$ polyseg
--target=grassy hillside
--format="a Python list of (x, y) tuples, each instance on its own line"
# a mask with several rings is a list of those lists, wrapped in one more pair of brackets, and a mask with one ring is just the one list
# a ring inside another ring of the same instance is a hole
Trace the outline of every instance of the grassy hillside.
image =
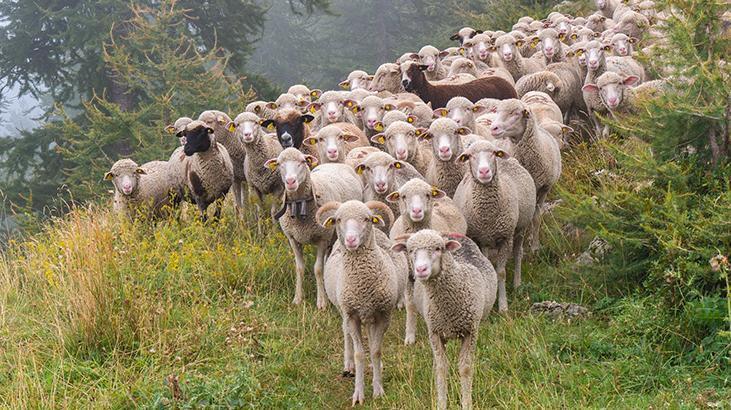
[[(103, 204), (76, 210), (28, 238), (11, 244), (0, 260), (0, 405), (7, 408), (198, 408), (202, 407), (313, 408), (341, 408), (349, 406), (353, 380), (341, 378), (342, 346), (339, 316), (332, 307), (320, 312), (314, 307), (314, 281), (310, 273), (306, 282), (306, 302), (299, 307), (290, 304), (294, 288), (294, 263), (282, 233), (270, 227), (262, 238), (256, 235), (254, 214), (237, 223), (229, 212), (221, 223), (205, 225), (192, 221), (193, 209), (187, 210), (181, 223), (133, 224), (115, 219)], [(483, 325), (479, 336), (473, 398), (477, 408), (682, 408), (731, 406), (731, 375), (724, 360), (690, 360), (685, 353), (657, 340), (656, 335), (675, 334), (688, 340), (687, 352), (700, 347), (680, 328), (671, 327), (658, 319), (657, 305), (641, 291), (626, 271), (609, 269), (606, 263), (578, 266), (575, 259), (587, 246), (593, 235), (573, 226), (574, 205), (568, 194), (598, 190), (596, 173), (617, 160), (606, 146), (578, 147), (565, 155), (560, 195), (566, 197), (546, 218), (542, 252), (529, 256), (524, 268), (524, 287), (517, 292), (509, 288), (510, 313), (502, 317), (494, 313)], [(431, 352), (420, 321), (416, 346), (403, 347), (404, 311), (399, 311), (388, 330), (384, 348), (385, 398), (373, 401), (367, 387), (367, 408), (421, 408), (434, 403)], [(528, 313), (531, 303), (545, 300), (579, 303), (592, 311), (590, 318), (568, 321)], [(458, 404), (458, 380), (455, 366), (451, 366), (450, 405)], [(644, 144), (633, 142), (621, 145), (640, 153)], [(449, 351), (453, 364), (457, 354), (454, 343)]]

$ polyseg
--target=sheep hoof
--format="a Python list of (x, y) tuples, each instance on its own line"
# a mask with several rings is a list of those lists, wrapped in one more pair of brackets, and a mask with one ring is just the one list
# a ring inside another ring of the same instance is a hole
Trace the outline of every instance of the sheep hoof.
[(292, 304), (297, 305), (301, 304), (302, 302), (302, 297), (300, 296), (295, 296), (293, 300), (292, 299)]
[(373, 388), (373, 397), (376, 398), (383, 396), (385, 393), (383, 387), (380, 385), (374, 385)]
[(327, 308), (327, 302), (325, 301), (318, 301), (317, 303), (317, 307), (319, 310), (323, 310)]
[(352, 397), (352, 407), (354, 407), (358, 404), (364, 404), (365, 400), (364, 395), (364, 391), (363, 393), (362, 389), (356, 388), (356, 389)]
[(415, 335), (407, 335), (405, 338), (404, 344), (408, 346), (408, 345), (412, 345), (415, 344)]

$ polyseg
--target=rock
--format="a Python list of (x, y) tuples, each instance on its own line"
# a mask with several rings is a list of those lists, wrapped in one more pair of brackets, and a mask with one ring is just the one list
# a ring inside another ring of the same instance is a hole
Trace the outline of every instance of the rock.
[(591, 315), (588, 309), (580, 305), (573, 303), (559, 303), (555, 301), (544, 301), (535, 303), (530, 307), (530, 312), (534, 314), (545, 314), (554, 319), (565, 318), (574, 319)]

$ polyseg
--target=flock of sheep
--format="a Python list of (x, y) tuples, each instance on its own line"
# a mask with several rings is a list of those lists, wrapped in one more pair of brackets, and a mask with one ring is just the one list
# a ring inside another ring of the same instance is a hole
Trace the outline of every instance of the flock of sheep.
[(223, 199), (231, 189), (237, 215), (246, 204), (245, 191), (260, 215), (264, 197), (271, 196), (273, 220), (278, 221), (294, 253), (296, 270), (295, 305), (303, 302), (304, 244), (316, 247), (317, 308), (324, 309), (331, 302), (341, 314), (344, 343), (344, 374), (356, 376), (352, 404), (364, 403), (365, 347), (361, 329), (366, 328), (373, 374), (373, 397), (383, 395), (381, 345), (395, 307), (406, 310), (405, 344), (415, 343), (417, 311), (425, 320), (433, 353), (439, 408), (447, 408), (447, 362), (444, 343), (452, 338), (462, 340), (459, 364), (462, 408), (471, 408), (472, 365), (479, 324), (497, 301), (499, 311), (507, 311), (506, 264), (514, 260), (513, 285), (519, 287), (524, 243), (538, 250), (542, 206), (561, 173), (561, 149), (565, 148), (570, 122), (593, 121), (598, 134), (605, 132), (596, 115), (632, 111), (635, 96), (660, 85), (656, 82), (645, 83), (644, 69), (632, 56), (639, 40), (653, 43), (662, 39), (649, 28), (659, 18), (651, 1), (596, 0), (598, 11), (585, 19), (553, 12), (543, 21), (523, 16), (509, 33), (462, 28), (452, 38), (461, 44), (441, 51), (429, 45), (380, 66), (374, 75), (355, 70), (339, 85), (347, 91), (322, 91), (295, 84), (274, 102), (255, 101), (233, 119), (221, 111), (205, 111), (195, 120), (182, 117), (166, 129), (182, 142), (167, 161), (154, 161), (139, 166), (130, 159), (119, 160), (104, 177), (115, 185), (114, 208), (133, 217), (141, 212), (159, 216), (184, 199), (196, 204), (204, 221), (208, 206), (215, 203), (215, 216), (219, 217)]

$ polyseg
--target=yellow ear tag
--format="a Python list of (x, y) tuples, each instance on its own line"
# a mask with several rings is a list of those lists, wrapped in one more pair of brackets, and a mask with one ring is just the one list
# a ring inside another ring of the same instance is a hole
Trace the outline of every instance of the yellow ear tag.
[(435, 197), (439, 195), (439, 191), (435, 188), (433, 188), (431, 192), (431, 196), (434, 197)]
[(278, 165), (277, 162), (269, 162), (271, 163), (267, 164), (268, 168), (272, 171), (274, 171), (276, 170)]
[(375, 216), (371, 218), (372, 223), (377, 224), (380, 222), (380, 218)]
[(417, 130), (419, 129), (415, 130), (415, 134), (416, 136), (420, 136), (422, 134), (421, 130)]
[(394, 107), (390, 104), (386, 104), (384, 107), (384, 110), (389, 111), (391, 111), (393, 108)]
[(459, 135), (464, 135), (466, 134), (466, 130), (463, 128), (459, 128), (458, 131), (457, 131)]
[(236, 127), (237, 126), (233, 123), (231, 123), (228, 128), (229, 132), (234, 132)]
[(170, 134), (172, 134), (176, 131), (175, 130), (174, 126), (167, 126), (165, 129), (166, 132)]
[(407, 122), (409, 123), (413, 123), (414, 121), (414, 117), (409, 116), (408, 118), (407, 116)]
[(347, 107), (349, 108), (353, 106), (353, 102), (352, 101), (348, 101), (346, 104), (346, 108)]
[(349, 88), (349, 83), (345, 82), (339, 84), (340, 88), (344, 90), (348, 90)]
[(495, 156), (499, 158), (503, 158), (504, 156), (504, 152), (502, 151), (496, 151), (495, 154)]
[(395, 162), (394, 166), (396, 169), (400, 169), (402, 166), (400, 162)]
[(364, 171), (364, 167), (361, 165), (360, 165), (356, 168), (356, 172), (358, 175), (362, 175)]
[(309, 141), (309, 144), (314, 146), (315, 145), (317, 144), (317, 140), (313, 138), (312, 137)]
[(267, 130), (271, 130), (270, 131), (275, 129), (275, 127), (273, 123), (269, 123), (267, 126)]
[(570, 37), (571, 39), (576, 40), (577, 38), (577, 34), (572, 34)]
[(378, 139), (378, 141), (381, 145), (385, 144), (385, 138), (382, 136), (381, 135)]
[(379, 122), (375, 124), (374, 129), (375, 130), (379, 132), (383, 131), (384, 129), (383, 123)]
[(315, 114), (317, 110), (316, 109), (314, 106), (311, 106), (309, 110), (312, 114)]
[(333, 218), (331, 217), (327, 219), (324, 224), (324, 227), (329, 228), (331, 228), (333, 226), (334, 222)]
[(577, 56), (581, 56), (583, 53), (583, 51), (581, 50), (577, 50), (576, 53)]

